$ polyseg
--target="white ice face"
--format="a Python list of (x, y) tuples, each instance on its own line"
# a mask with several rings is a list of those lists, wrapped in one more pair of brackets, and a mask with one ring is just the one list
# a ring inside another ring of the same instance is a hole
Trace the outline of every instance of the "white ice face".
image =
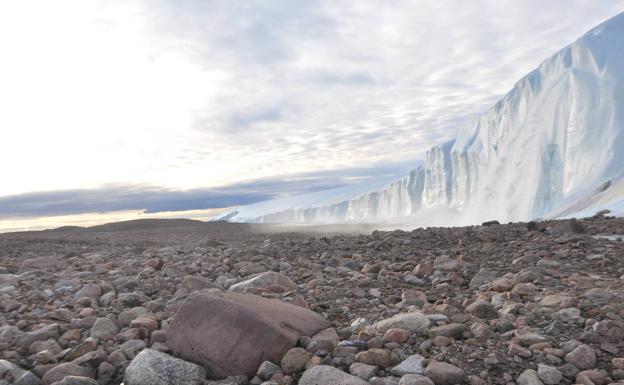
[(591, 215), (604, 208), (624, 216), (624, 14), (620, 14), (595, 28), (545, 61), (535, 70), (519, 81), (507, 95), (455, 140), (428, 150), (424, 163), (400, 181), (385, 181), (264, 202), (239, 208), (225, 217), (230, 221), (323, 223), (342, 222), (403, 221), (407, 223), (451, 225), (477, 223), (485, 220), (514, 221), (550, 216)]

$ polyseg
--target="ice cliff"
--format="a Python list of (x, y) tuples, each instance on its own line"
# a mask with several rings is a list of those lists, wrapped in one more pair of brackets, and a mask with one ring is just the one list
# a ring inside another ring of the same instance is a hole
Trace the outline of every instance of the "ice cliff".
[(517, 82), (513, 89), (475, 123), (463, 131), (455, 140), (430, 149), (422, 162), (401, 180), (377, 182), (371, 185), (348, 187), (258, 203), (238, 208), (216, 219), (244, 222), (320, 223), (400, 221), (448, 225), (474, 223), (489, 219), (504, 221), (530, 220), (537, 217), (587, 215), (606, 207), (624, 212), (623, 176), (624, 170), (624, 14), (620, 14), (593, 29), (545, 61), (535, 70)]

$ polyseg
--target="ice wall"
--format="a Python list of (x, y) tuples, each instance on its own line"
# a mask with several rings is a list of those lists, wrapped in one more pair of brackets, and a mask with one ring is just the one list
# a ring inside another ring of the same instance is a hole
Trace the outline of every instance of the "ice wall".
[(253, 222), (371, 222), (416, 217), (422, 212), (439, 209), (449, 216), (445, 224), (474, 223), (489, 219), (504, 221), (528, 220), (553, 212), (576, 197), (590, 192), (624, 172), (624, 14), (620, 14), (588, 32), (574, 43), (558, 52), (517, 83), (511, 91), (477, 121), (475, 125), (466, 129), (453, 141), (432, 148), (427, 152), (423, 163), (402, 179), (363, 191), (361, 187), (351, 191), (340, 189), (306, 195), (293, 199), (278, 200), (242, 207), (220, 219)]

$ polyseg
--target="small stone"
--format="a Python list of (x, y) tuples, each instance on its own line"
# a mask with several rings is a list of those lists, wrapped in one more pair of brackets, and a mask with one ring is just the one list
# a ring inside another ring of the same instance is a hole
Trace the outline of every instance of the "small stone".
[(369, 384), (372, 385), (399, 385), (400, 379), (401, 378), (393, 377), (374, 377), (369, 380)]
[(532, 356), (532, 354), (530, 350), (521, 346), (513, 342), (509, 344), (508, 353), (513, 356), (523, 357), (524, 358), (528, 358)]
[(415, 374), (420, 375), (424, 374), (424, 369), (423, 365), (425, 358), (417, 354), (409, 356), (398, 365), (392, 368), (391, 371), (392, 374), (398, 376), (403, 376), (409, 374)]
[(362, 379), (367, 381), (373, 377), (377, 374), (377, 366), (373, 365), (366, 364), (358, 362), (354, 362), (356, 363), (351, 364), (349, 368), (349, 372), (354, 375)]
[(359, 362), (371, 365), (375, 365), (384, 368), (392, 366), (395, 361), (395, 358), (389, 350), (385, 349), (380, 349), (374, 348), (369, 350), (358, 353), (355, 358)]
[(307, 362), (310, 359), (311, 355), (308, 351), (300, 347), (296, 347), (289, 350), (284, 356), (281, 361), (281, 367), (285, 374), (293, 374), (298, 373), (303, 371)]
[(535, 370), (531, 369), (525, 369), (517, 379), (516, 381), (518, 385), (544, 385), (538, 376), (538, 374)]
[(135, 328), (145, 328), (151, 331), (158, 329), (158, 321), (155, 320), (151, 318), (144, 317), (140, 317), (131, 321), (130, 326), (130, 327)]
[(118, 333), (118, 329), (114, 322), (107, 318), (98, 318), (92, 326), (90, 336), (97, 339), (102, 340), (108, 340), (113, 339), (116, 334)]
[(482, 319), (493, 319), (499, 317), (493, 305), (488, 302), (484, 300), (478, 300), (466, 307), (466, 312), (475, 316)]
[(595, 353), (591, 347), (587, 345), (581, 345), (566, 355), (564, 358), (565, 361), (572, 364), (576, 367), (581, 370), (585, 370), (594, 368), (596, 364), (596, 357)]
[(465, 378), (465, 372), (461, 369), (451, 364), (443, 362), (434, 361), (429, 364), (425, 370), (425, 374), (428, 378), (432, 380), (435, 385), (452, 385), (459, 384), (463, 382)]
[(57, 381), (61, 380), (67, 376), (92, 377), (94, 374), (92, 369), (85, 367), (80, 366), (73, 363), (66, 363), (56, 366), (48, 371), (47, 371), (41, 380), (42, 385), (49, 385)]
[(404, 329), (397, 328), (393, 328), (386, 331), (383, 337), (383, 341), (386, 342), (392, 342), (403, 343), (407, 341), (409, 339), (410, 335), (409, 331), (408, 331)]
[(463, 334), (467, 329), (466, 325), (462, 324), (455, 323), (451, 323), (451, 324), (430, 328), (428, 332), (430, 338), (435, 338), (439, 336), (447, 337), (457, 339), (462, 338)]
[(536, 344), (548, 342), (547, 338), (537, 333), (531, 332), (527, 332), (521, 333), (515, 332), (515, 338), (519, 344), (525, 347), (528, 347)]
[(543, 383), (547, 385), (554, 385), (559, 384), (563, 377), (561, 372), (557, 368), (539, 363), (537, 372), (538, 376)]
[(496, 273), (486, 269), (481, 269), (474, 275), (469, 284), (469, 288), (478, 288), (486, 283), (488, 283), (496, 279)]
[(306, 370), (299, 381), (298, 385), (327, 385), (331, 384), (350, 385), (368, 385), (368, 382), (358, 377), (346, 373), (333, 367), (325, 365), (318, 365)]
[(580, 372), (576, 377), (576, 383), (584, 385), (605, 385), (609, 382), (608, 379), (608, 374), (603, 370), (586, 370)]
[(270, 379), (274, 374), (282, 372), (281, 367), (269, 361), (264, 361), (260, 366), (257, 372), (256, 376), (265, 381)]
[(514, 286), (514, 282), (512, 280), (502, 277), (504, 278), (499, 278), (489, 283), (489, 289), (498, 292), (506, 292), (511, 291)]
[(399, 385), (434, 385), (434, 383), (428, 378), (422, 375), (412, 374), (408, 374), (403, 376), (402, 376), (399, 382)]

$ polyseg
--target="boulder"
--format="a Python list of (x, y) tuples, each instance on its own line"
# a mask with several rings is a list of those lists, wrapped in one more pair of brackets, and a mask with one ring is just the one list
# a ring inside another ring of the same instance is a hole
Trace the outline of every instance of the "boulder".
[(252, 378), (263, 361), (279, 362), (288, 350), (294, 347), (299, 337), (313, 335), (319, 331), (328, 328), (328, 322), (318, 314), (306, 309), (277, 300), (264, 298), (256, 295), (231, 292), (223, 292), (211, 290), (192, 293), (186, 300), (176, 315), (167, 332), (167, 344), (174, 354), (186, 360), (200, 364), (208, 370), (208, 376), (212, 378), (222, 378), (233, 375), (246, 375)]
[(299, 381), (298, 385), (333, 385), (331, 384), (340, 385), (367, 385), (369, 383), (360, 378), (346, 373), (333, 367), (325, 365), (317, 365), (305, 371)]
[(150, 349), (143, 349), (132, 361), (126, 370), (124, 378), (124, 385), (198, 385), (202, 384), (206, 376), (205, 370), (201, 367), (192, 363), (173, 357), (167, 354)]

